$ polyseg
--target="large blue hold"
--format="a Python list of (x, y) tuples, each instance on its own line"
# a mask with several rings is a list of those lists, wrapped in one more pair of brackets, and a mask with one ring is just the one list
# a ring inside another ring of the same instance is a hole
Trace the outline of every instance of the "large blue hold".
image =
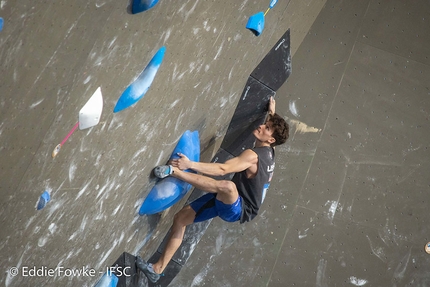
[[(193, 187), (189, 184), (173, 177), (168, 177), (159, 181), (158, 181), (152, 189), (143, 203), (139, 211), (139, 215), (148, 215), (157, 213), (163, 211), (177, 202)], [(188, 129), (182, 136), (172, 153), (170, 159), (178, 158), (177, 153), (181, 153), (187, 156), (192, 161), (200, 161), (200, 144), (198, 131), (191, 132)], [(187, 170), (189, 172), (193, 172), (188, 170)]]
[(122, 94), (118, 100), (114, 108), (113, 112), (115, 113), (127, 108), (134, 104), (142, 98), (148, 90), (151, 85), (160, 66), (164, 57), (165, 52), (165, 48), (163, 45), (157, 52), (143, 71), (139, 76)]
[(134, 14), (145, 11), (151, 8), (157, 4), (159, 0), (133, 0), (132, 7), (132, 14)]

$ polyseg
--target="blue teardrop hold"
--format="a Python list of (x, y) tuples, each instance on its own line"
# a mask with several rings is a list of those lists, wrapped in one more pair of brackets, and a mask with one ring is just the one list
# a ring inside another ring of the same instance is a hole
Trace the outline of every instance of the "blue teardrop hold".
[(50, 200), (50, 196), (48, 192), (46, 191), (44, 191), (40, 197), (39, 200), (37, 207), (37, 210), (39, 210), (43, 209)]

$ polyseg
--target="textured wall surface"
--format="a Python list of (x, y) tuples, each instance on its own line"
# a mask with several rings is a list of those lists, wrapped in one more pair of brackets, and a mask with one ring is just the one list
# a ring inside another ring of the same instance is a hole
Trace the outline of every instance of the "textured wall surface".
[[(134, 15), (130, 13), (130, 3), (110, 0), (78, 1), (4, 1), (0, 5), (0, 16), (5, 20), (0, 36), (0, 172), (1, 218), (3, 227), (0, 232), (0, 264), (4, 269), (0, 284), (6, 286), (91, 286), (101, 277), (57, 276), (26, 277), (22, 274), (15, 276), (8, 271), (9, 267), (92, 268), (98, 272), (113, 263), (123, 251), (145, 254), (154, 252), (166, 233), (179, 204), (157, 217), (138, 217), (137, 210), (155, 181), (149, 176), (153, 167), (166, 161), (177, 141), (184, 131), (198, 129), (200, 133), (204, 160), (209, 160), (223, 137), (248, 76), (276, 41), (290, 28), (295, 31), (293, 52), (297, 49), (326, 1), (281, 1), (266, 17), (266, 27), (261, 37), (255, 37), (245, 26), (249, 16), (265, 9), (268, 4), (255, 1), (160, 1), (153, 9)], [(161, 45), (167, 47), (164, 60), (149, 91), (135, 106), (116, 114), (112, 110), (121, 93), (136, 79)], [(78, 112), (98, 87), (103, 91), (104, 106), (101, 122), (91, 129), (75, 132), (64, 145), (56, 159), (51, 159), (51, 152), (78, 120)], [(51, 200), (43, 210), (36, 211), (37, 200), (44, 190), (50, 191)]]
[[(23, 267), (91, 268), (101, 273), (125, 251), (147, 257), (155, 251), (164, 237), (181, 202), (158, 216), (139, 217), (137, 211), (155, 180), (149, 176), (153, 167), (166, 161), (181, 134), (188, 129), (198, 129), (201, 135), (202, 160), (210, 160), (223, 137), (248, 76), (276, 41), (290, 28), (294, 71), (277, 93), (277, 111), (287, 118), (292, 127), (289, 142), (278, 148), (275, 174), (259, 217), (246, 225), (228, 224), (216, 218), (171, 286), (430, 286), (429, 257), (423, 247), (430, 240), (426, 219), (428, 204), (425, 198), (430, 189), (429, 170), (430, 63), (429, 8), (427, 1), (344, 1), (336, 0), (280, 1), (266, 16), (265, 30), (258, 38), (244, 28), (249, 16), (265, 9), (268, 4), (260, 1), (160, 1), (153, 9), (132, 16), (127, 3), (112, 0), (76, 1), (5, 1), (0, 2), (0, 16), (5, 20), (0, 36), (0, 219), (0, 265), (3, 269), (0, 286), (93, 286), (100, 276), (22, 276)], [(135, 106), (116, 114), (111, 112), (120, 94), (140, 74), (156, 51), (163, 45), (167, 47), (164, 60), (149, 91)], [(104, 108), (100, 124), (88, 130), (76, 131), (65, 144), (56, 159), (51, 159), (51, 153), (77, 121), (79, 111), (99, 85), (104, 96)], [(51, 200), (43, 210), (36, 211), (37, 200), (44, 190), (50, 191)], [(17, 266), (21, 274), (13, 277), (9, 268)]]

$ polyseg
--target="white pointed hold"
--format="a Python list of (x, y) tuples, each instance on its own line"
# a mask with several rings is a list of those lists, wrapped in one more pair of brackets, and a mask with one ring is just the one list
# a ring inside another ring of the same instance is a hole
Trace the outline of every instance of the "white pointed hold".
[(100, 120), (103, 107), (103, 100), (100, 86), (82, 108), (79, 113), (79, 129), (81, 130), (89, 128), (94, 126), (98, 124)]

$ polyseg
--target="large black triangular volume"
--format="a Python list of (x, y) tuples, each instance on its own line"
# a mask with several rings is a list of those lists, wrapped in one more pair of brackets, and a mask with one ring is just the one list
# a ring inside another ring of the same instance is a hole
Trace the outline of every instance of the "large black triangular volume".
[(285, 33), (277, 42), (269, 52), (263, 59), (251, 74), (251, 76), (265, 85), (276, 92), (285, 82), (288, 78), (292, 71), (291, 59), (290, 38), (290, 28)]

